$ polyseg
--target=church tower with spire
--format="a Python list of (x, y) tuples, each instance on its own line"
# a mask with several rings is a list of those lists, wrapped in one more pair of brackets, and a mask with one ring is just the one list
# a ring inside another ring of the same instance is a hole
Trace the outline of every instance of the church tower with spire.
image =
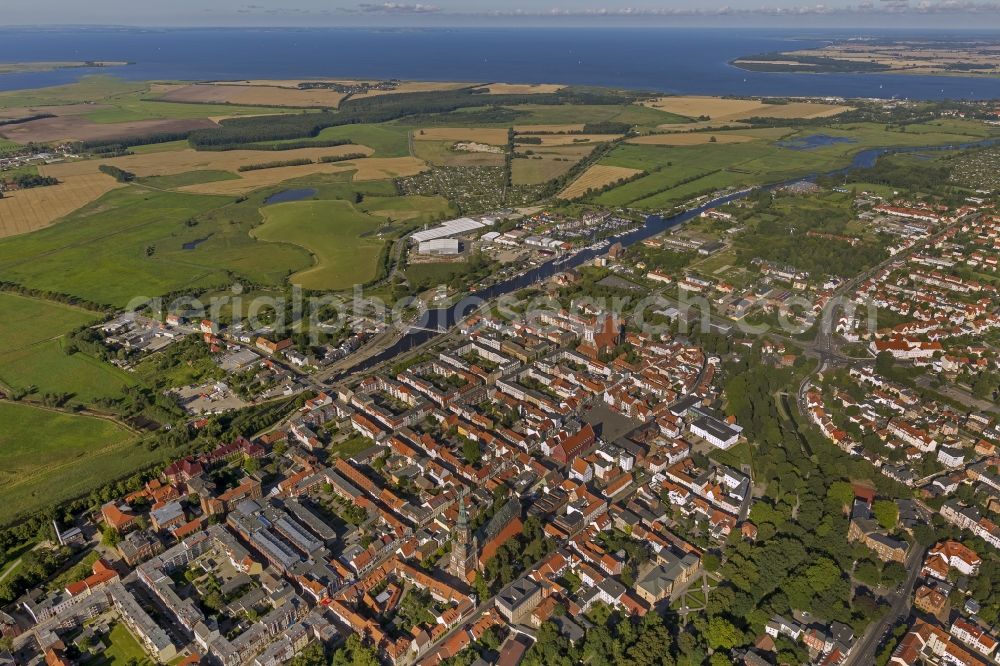
[(452, 546), (450, 568), (452, 574), (463, 581), (467, 581), (469, 575), (474, 568), (474, 562), (476, 554), (476, 547), (475, 540), (471, 535), (465, 501), (466, 494), (463, 490), (458, 497), (459, 509), (458, 519), (455, 526)]

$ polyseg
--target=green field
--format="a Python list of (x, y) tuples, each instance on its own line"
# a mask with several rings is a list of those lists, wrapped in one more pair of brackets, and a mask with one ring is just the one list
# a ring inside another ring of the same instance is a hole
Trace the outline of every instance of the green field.
[(112, 421), (88, 416), (74, 415), (16, 403), (0, 402), (0, 421), (5, 425), (0, 430), (0, 506), (0, 524), (33, 504), (48, 504), (54, 499), (52, 495), (71, 496), (63, 493), (69, 488), (89, 486), (106, 469), (118, 469), (120, 474), (136, 463), (130, 453), (120, 449), (135, 437), (128, 431)]
[(187, 140), (178, 140), (176, 141), (135, 146), (128, 149), (135, 154), (148, 154), (188, 149), (190, 145)]
[(0, 108), (75, 104), (99, 101), (112, 96), (138, 93), (146, 91), (149, 87), (146, 83), (127, 80), (108, 75), (95, 75), (84, 77), (74, 83), (58, 86), (0, 93)]
[(154, 119), (181, 119), (236, 115), (256, 115), (283, 112), (273, 107), (262, 107), (216, 104), (195, 104), (164, 102), (148, 99), (150, 87), (148, 82), (129, 81), (112, 75), (87, 75), (75, 83), (44, 88), (0, 93), (0, 108), (29, 107), (94, 103), (100, 106), (84, 114), (85, 118), (97, 123), (115, 123)]
[(491, 167), (504, 166), (504, 157), (503, 153), (463, 151), (453, 150), (454, 141), (435, 141), (419, 140), (414, 142), (414, 156), (436, 166), (448, 166), (465, 167), (486, 166)]
[(331, 200), (293, 202), (271, 205), (263, 209), (265, 223), (253, 231), (258, 239), (304, 247), (314, 258), (313, 266), (297, 272), (288, 278), (291, 282), (310, 289), (340, 290), (375, 279), (378, 269), (378, 256), (384, 244), (383, 240), (371, 234), (380, 226), (381, 220), (358, 210), (347, 201)]
[[(30, 287), (77, 295), (97, 302), (123, 306), (138, 296), (152, 297), (184, 288), (230, 284), (229, 271), (262, 284), (281, 284), (288, 273), (309, 266), (309, 256), (297, 247), (270, 245), (257, 242), (247, 232), (262, 220), (258, 211), (263, 196), (254, 195), (239, 203), (225, 197), (154, 191), (139, 186), (117, 189), (56, 224), (36, 233), (0, 240), (0, 276)], [(204, 239), (195, 249), (183, 249), (184, 244)]]
[(407, 278), (410, 282), (423, 288), (428, 288), (441, 284), (446, 284), (455, 277), (468, 272), (468, 264), (464, 262), (455, 262), (451, 263), (412, 264), (407, 267), (405, 273)]
[(387, 196), (367, 197), (358, 205), (360, 209), (371, 215), (382, 217), (389, 221), (396, 222), (406, 222), (416, 224), (428, 223), (441, 220), (452, 214), (449, 204), (443, 197), (411, 195), (412, 196)]
[(508, 107), (522, 114), (512, 123), (517, 125), (540, 124), (572, 124), (608, 121), (627, 123), (651, 130), (661, 124), (671, 124), (689, 122), (685, 117), (636, 104), (624, 105), (541, 105), (529, 104)]
[(512, 177), (514, 185), (529, 185), (540, 184), (561, 176), (571, 169), (575, 164), (588, 155), (595, 149), (595, 145), (547, 147), (528, 145), (518, 146), (517, 155), (512, 162)]
[(237, 105), (162, 102), (145, 98), (145, 92), (112, 97), (101, 102), (112, 106), (108, 109), (99, 109), (84, 116), (91, 121), (107, 124), (159, 119), (186, 119), (224, 116), (261, 115), (287, 112), (287, 110), (270, 107), (241, 106)]
[(238, 175), (227, 171), (215, 170), (199, 170), (163, 176), (152, 176), (140, 179), (141, 184), (158, 189), (175, 189), (196, 184), (239, 179)]
[[(392, 123), (383, 123), (379, 124), (354, 124), (327, 128), (322, 130), (312, 141), (341, 140), (347, 139), (358, 145), (368, 146), (374, 150), (374, 156), (381, 157), (399, 157), (409, 155), (408, 135), (411, 128), (407, 125)], [(311, 139), (293, 139), (285, 141), (272, 142), (278, 145), (285, 143), (307, 141)]]
[(855, 153), (870, 148), (952, 144), (973, 141), (989, 135), (989, 128), (961, 121), (943, 121), (931, 124), (906, 126), (908, 131), (888, 130), (882, 125), (859, 124), (801, 129), (790, 135), (803, 137), (818, 134), (851, 139), (853, 143), (841, 143), (810, 150), (794, 150), (780, 146), (774, 141), (790, 131), (785, 128), (770, 128), (763, 130), (733, 130), (734, 135), (756, 135), (759, 140), (743, 143), (708, 143), (690, 146), (674, 146), (621, 144), (600, 163), (646, 170), (649, 175), (596, 196), (593, 202), (608, 206), (628, 205), (640, 208), (664, 208), (678, 204), (693, 196), (725, 188), (767, 183), (830, 171), (848, 165)]
[(0, 308), (6, 316), (0, 321), (0, 339), (5, 341), (5, 349), (0, 354), (0, 383), (15, 389), (25, 389), (34, 386), (38, 395), (46, 393), (67, 393), (71, 395), (71, 404), (89, 404), (100, 398), (111, 398), (119, 396), (123, 387), (136, 383), (129, 375), (109, 365), (83, 354), (66, 355), (62, 335), (73, 329), (98, 320), (94, 314), (65, 305), (0, 292)]

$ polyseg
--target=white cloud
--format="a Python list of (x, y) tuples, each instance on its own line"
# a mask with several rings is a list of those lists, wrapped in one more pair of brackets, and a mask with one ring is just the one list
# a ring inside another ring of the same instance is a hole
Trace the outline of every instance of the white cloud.
[(380, 4), (374, 3), (362, 3), (358, 5), (356, 11), (364, 13), (408, 14), (424, 14), (441, 12), (440, 8), (433, 5), (423, 4), (406, 4), (391, 2), (385, 2)]

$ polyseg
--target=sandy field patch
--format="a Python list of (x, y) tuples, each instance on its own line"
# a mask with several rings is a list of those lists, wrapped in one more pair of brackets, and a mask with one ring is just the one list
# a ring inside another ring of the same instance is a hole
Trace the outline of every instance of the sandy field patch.
[(366, 146), (350, 144), (340, 146), (307, 148), (285, 151), (261, 151), (245, 150), (223, 151), (198, 151), (190, 149), (144, 154), (136, 154), (103, 160), (89, 160), (49, 165), (43, 168), (45, 173), (61, 179), (69, 175), (98, 173), (100, 164), (113, 165), (142, 177), (174, 174), (200, 170), (216, 170), (236, 172), (242, 166), (253, 164), (300, 159), (310, 159), (316, 161), (325, 156), (336, 156), (357, 153), (373, 154), (373, 150)]
[[(150, 134), (181, 132), (198, 129), (217, 127), (216, 123), (206, 119), (147, 120), (108, 124), (97, 123), (82, 117), (69, 115), (42, 119), (2, 128), (0, 135), (19, 143), (40, 142), (46, 143), (67, 140), (87, 141), (140, 136)], [(86, 106), (87, 112), (93, 111), (96, 106)]]
[(4, 237), (27, 233), (46, 227), (62, 217), (95, 200), (109, 191), (122, 185), (109, 176), (99, 173), (68, 177), (58, 185), (6, 192), (0, 202), (0, 237)]
[(713, 121), (739, 120), (756, 117), (791, 118), (812, 118), (833, 116), (851, 109), (850, 107), (838, 105), (806, 102), (794, 102), (782, 105), (765, 104), (757, 100), (727, 99), (701, 96), (679, 96), (677, 97), (663, 97), (643, 102), (645, 106), (695, 119), (701, 116), (707, 116)]
[[(530, 149), (532, 145), (536, 146), (540, 145), (545, 146), (560, 146), (583, 145), (601, 143), (613, 140), (618, 138), (622, 135), (614, 134), (567, 134), (563, 135), (536, 135), (536, 138), (542, 140), (540, 144), (536, 143), (516, 144)], [(518, 136), (525, 138), (531, 137), (532, 135), (523, 134)]]
[(585, 126), (582, 122), (578, 124), (549, 124), (527, 125), (514, 125), (515, 132), (530, 134), (528, 133), (567, 132), (582, 132)]
[(496, 145), (506, 145), (508, 141), (508, 130), (504, 128), (466, 128), (456, 127), (454, 128), (424, 128), (413, 131), (413, 139), (420, 141), (468, 141)]
[(421, 160), (411, 157), (398, 157), (394, 158), (366, 158), (353, 161), (273, 168), (239, 173), (240, 179), (203, 183), (179, 188), (180, 191), (206, 194), (239, 195), (289, 180), (311, 175), (355, 171), (352, 179), (356, 181), (378, 180), (415, 175), (427, 169), (427, 165)]
[(345, 95), (337, 91), (325, 89), (311, 89), (301, 90), (293, 87), (236, 85), (194, 84), (172, 90), (163, 94), (158, 98), (162, 101), (194, 103), (223, 103), (247, 106), (313, 107), (336, 108)]
[(559, 198), (569, 200), (583, 195), (591, 188), (598, 189), (624, 178), (630, 177), (642, 171), (630, 168), (597, 164), (589, 168), (559, 194)]
[(466, 167), (477, 166), (503, 166), (505, 161), (504, 152), (497, 145), (478, 143), (473, 144), (495, 149), (501, 152), (464, 151), (452, 149), (456, 145), (469, 145), (468, 143), (447, 141), (420, 141), (414, 143), (413, 155), (433, 165)]
[(699, 145), (711, 143), (714, 136), (716, 143), (721, 144), (743, 143), (755, 140), (754, 136), (724, 133), (714, 134), (707, 132), (664, 134), (647, 135), (626, 139), (627, 143), (646, 145), (684, 146)]
[(487, 86), (483, 86), (479, 89), (486, 89), (488, 94), (494, 95), (501, 94), (530, 94), (553, 93), (562, 89), (566, 86), (558, 84), (522, 84), (500, 83), (492, 83)]

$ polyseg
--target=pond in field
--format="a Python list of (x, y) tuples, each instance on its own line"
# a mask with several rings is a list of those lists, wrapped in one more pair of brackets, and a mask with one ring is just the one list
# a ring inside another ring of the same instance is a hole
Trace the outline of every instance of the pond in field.
[(797, 137), (778, 142), (778, 146), (794, 150), (805, 151), (838, 144), (851, 143), (856, 143), (856, 140), (848, 137), (839, 137), (822, 134), (807, 135), (809, 136)]
[(298, 201), (310, 198), (316, 194), (317, 190), (313, 188), (298, 188), (285, 190), (274, 194), (266, 198), (264, 202), (265, 205), (288, 202)]
[(187, 242), (182, 245), (182, 249), (187, 250), (193, 250), (197, 248), (200, 244), (205, 242), (211, 238), (212, 234), (210, 234), (207, 236), (202, 238), (198, 238), (191, 241)]

